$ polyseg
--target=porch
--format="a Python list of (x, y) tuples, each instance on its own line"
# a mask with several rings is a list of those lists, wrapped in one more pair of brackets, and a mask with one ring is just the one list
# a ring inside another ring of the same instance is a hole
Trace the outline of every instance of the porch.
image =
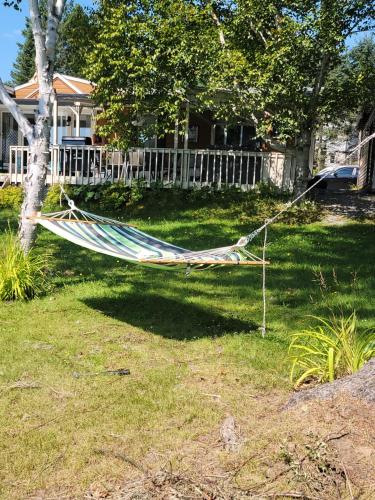
[[(295, 177), (295, 158), (291, 153), (267, 152), (256, 152), (237, 150), (153, 148), (137, 148), (126, 151), (112, 150), (104, 146), (75, 146), (53, 145), (50, 150), (51, 158), (46, 183), (50, 185), (61, 183), (80, 185), (122, 181), (129, 185), (140, 180), (148, 187), (155, 184), (165, 187), (200, 188), (204, 186), (210, 186), (218, 189), (233, 186), (246, 190), (252, 189), (260, 182), (268, 183), (286, 191), (293, 190)], [(27, 171), (28, 146), (10, 146), (9, 167), (2, 175), (1, 183), (6, 177), (11, 184), (23, 184)]]

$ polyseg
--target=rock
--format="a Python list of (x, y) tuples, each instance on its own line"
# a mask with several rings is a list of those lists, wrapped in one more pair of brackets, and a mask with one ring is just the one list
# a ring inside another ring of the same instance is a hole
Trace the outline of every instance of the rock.
[(238, 451), (241, 444), (241, 439), (240, 434), (233, 416), (227, 416), (223, 422), (220, 430), (221, 440), (223, 444), (225, 450), (232, 452)]
[(353, 397), (366, 400), (367, 402), (375, 404), (375, 357), (365, 364), (363, 368), (354, 374), (337, 380), (331, 383), (327, 383), (310, 389), (301, 391), (294, 393), (283, 409), (288, 409), (302, 402), (317, 399), (330, 399), (341, 393), (345, 393)]

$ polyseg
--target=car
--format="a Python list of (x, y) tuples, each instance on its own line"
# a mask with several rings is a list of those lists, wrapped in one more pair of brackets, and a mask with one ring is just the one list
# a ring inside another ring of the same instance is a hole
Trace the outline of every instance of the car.
[(308, 182), (308, 188), (315, 184), (321, 179), (323, 179), (316, 185), (316, 189), (338, 190), (349, 189), (357, 184), (359, 170), (358, 166), (352, 165), (342, 165), (340, 166), (328, 167), (320, 171)]

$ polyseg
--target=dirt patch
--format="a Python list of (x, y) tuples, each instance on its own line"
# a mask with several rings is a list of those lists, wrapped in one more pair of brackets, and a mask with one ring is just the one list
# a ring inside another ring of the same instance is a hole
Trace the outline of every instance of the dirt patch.
[(290, 498), (323, 499), (343, 498), (369, 499), (375, 497), (375, 407), (360, 400), (341, 397), (329, 402), (310, 402), (288, 411), (279, 411), (270, 403), (269, 412), (260, 411), (257, 416), (263, 415), (255, 427), (253, 418), (241, 418), (241, 433), (247, 441), (240, 452), (228, 452), (222, 442), (219, 428), (214, 429), (212, 434), (198, 437), (188, 442), (179, 452), (164, 456), (165, 465), (155, 468), (155, 457), (152, 451), (140, 464), (115, 449), (105, 451), (123, 461), (132, 471), (125, 480), (112, 485), (92, 484), (85, 497), (92, 499), (108, 498), (112, 500), (159, 499), (167, 500), (182, 499), (197, 499), (224, 500), (248, 498)]

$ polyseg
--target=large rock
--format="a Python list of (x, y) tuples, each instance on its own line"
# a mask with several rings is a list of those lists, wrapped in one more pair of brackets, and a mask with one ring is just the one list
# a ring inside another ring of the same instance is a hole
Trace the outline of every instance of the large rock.
[(375, 404), (375, 358), (366, 363), (362, 369), (352, 375), (344, 377), (333, 382), (320, 385), (311, 389), (295, 392), (288, 402), (285, 407), (287, 409), (292, 407), (301, 402), (304, 402), (315, 399), (330, 399), (337, 396), (341, 393), (345, 393), (353, 397), (362, 399)]

